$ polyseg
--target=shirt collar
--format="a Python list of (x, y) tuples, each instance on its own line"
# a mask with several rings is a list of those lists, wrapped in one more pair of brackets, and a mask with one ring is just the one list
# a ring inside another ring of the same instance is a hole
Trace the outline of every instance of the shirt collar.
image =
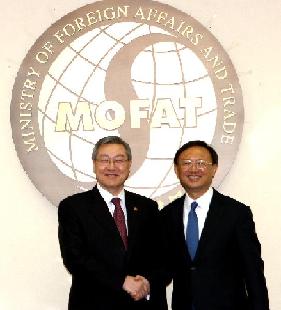
[(116, 196), (117, 195), (113, 195), (105, 189), (98, 183), (97, 184), (97, 188), (99, 191), (102, 197), (105, 201), (107, 204), (107, 205), (111, 202), (112, 198), (116, 197), (120, 198), (123, 203), (125, 202), (125, 191), (123, 188), (122, 191)]
[(188, 196), (188, 195), (186, 192), (187, 205), (190, 209), (192, 201), (196, 201), (198, 203), (198, 207), (203, 207), (205, 206), (209, 208), (213, 194), (213, 189), (211, 186), (204, 194), (195, 200)]

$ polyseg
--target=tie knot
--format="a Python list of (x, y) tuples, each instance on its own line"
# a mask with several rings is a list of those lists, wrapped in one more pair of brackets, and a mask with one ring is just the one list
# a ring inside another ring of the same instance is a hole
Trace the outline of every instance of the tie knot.
[(120, 198), (116, 197), (114, 198), (112, 198), (111, 201), (115, 206), (120, 206)]
[(195, 210), (198, 205), (199, 204), (195, 201), (194, 200), (191, 204), (191, 210), (194, 211), (195, 211)]

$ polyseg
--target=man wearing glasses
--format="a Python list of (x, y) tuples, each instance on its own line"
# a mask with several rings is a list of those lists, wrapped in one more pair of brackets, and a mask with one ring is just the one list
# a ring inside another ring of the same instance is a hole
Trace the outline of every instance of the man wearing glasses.
[(158, 228), (158, 208), (156, 203), (150, 199), (124, 190), (124, 184), (129, 175), (132, 157), (129, 145), (118, 136), (111, 136), (100, 139), (93, 149), (92, 159), (97, 182), (96, 186), (91, 190), (68, 197), (61, 202), (58, 209), (59, 229), (59, 241), (64, 264), (72, 276), (72, 285), (70, 290), (68, 310), (113, 310), (117, 309), (128, 310), (167, 310), (167, 304), (163, 293), (164, 285), (160, 285), (156, 279), (156, 271), (159, 251), (156, 247), (159, 243)]
[(165, 272), (167, 283), (173, 280), (172, 310), (269, 310), (269, 304), (266, 283), (263, 271), (263, 261), (261, 257), (261, 248), (256, 233), (252, 214), (249, 207), (229, 197), (223, 195), (211, 187), (212, 180), (218, 168), (218, 156), (215, 150), (203, 141), (190, 141), (182, 146), (176, 153), (174, 159), (175, 172), (186, 192), (184, 196), (177, 199), (161, 210), (161, 226), (163, 233), (163, 241), (165, 264)]

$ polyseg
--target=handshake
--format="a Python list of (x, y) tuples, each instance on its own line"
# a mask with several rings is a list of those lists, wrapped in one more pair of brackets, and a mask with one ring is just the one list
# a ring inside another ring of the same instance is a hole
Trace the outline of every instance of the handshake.
[(126, 276), (125, 280), (123, 284), (123, 289), (136, 301), (140, 300), (146, 297), (150, 292), (150, 286), (149, 281), (145, 278), (139, 275), (135, 276)]

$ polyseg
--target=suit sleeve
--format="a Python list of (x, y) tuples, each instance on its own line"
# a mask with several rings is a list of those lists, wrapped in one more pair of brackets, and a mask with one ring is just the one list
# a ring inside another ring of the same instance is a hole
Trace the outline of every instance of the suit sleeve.
[(59, 224), (58, 231), (58, 235), (63, 262), (68, 271), (74, 276), (82, 277), (94, 285), (101, 285), (110, 289), (117, 290), (122, 290), (122, 286), (125, 278), (122, 273), (111, 270), (106, 266), (104, 262), (98, 260), (93, 256), (88, 254), (88, 250), (85, 244), (85, 238), (83, 230), (79, 221), (79, 218), (75, 211), (75, 209), (69, 202), (67, 198), (59, 204), (58, 211), (58, 220)]
[(143, 204), (146, 206), (143, 209), (143, 215), (140, 221), (135, 243), (132, 260), (132, 264), (137, 266), (137, 272), (145, 277), (150, 281), (154, 278), (154, 277), (159, 259), (159, 253), (158, 249), (159, 241), (158, 236), (159, 232), (158, 217), (158, 208), (157, 203), (153, 201), (143, 200)]
[(172, 280), (172, 272), (171, 268), (173, 265), (172, 260), (173, 248), (173, 244), (171, 240), (172, 233), (169, 231), (171, 228), (171, 223), (170, 223), (166, 213), (164, 212), (167, 210), (161, 210), (160, 215), (160, 246), (162, 259), (160, 269), (161, 267), (161, 277), (163, 282), (167, 285), (169, 285)]
[(238, 245), (240, 249), (240, 254), (244, 270), (247, 291), (249, 299), (251, 305), (251, 309), (256, 310), (268, 310), (269, 308), (268, 294), (266, 285), (266, 281), (264, 275), (264, 263), (261, 257), (261, 246), (259, 241), (255, 230), (255, 226), (252, 213), (249, 207), (241, 208), (241, 212), (238, 223), (237, 228), (236, 234), (237, 234)]
[(142, 275), (149, 281), (150, 285), (150, 301), (151, 309), (167, 309), (166, 294), (166, 285), (162, 278), (162, 270), (161, 268), (163, 259), (160, 246), (160, 232), (159, 213), (158, 206), (156, 202), (152, 202), (146, 207), (149, 211), (146, 218), (146, 222), (142, 225), (141, 230), (142, 241), (139, 241), (139, 244), (143, 243), (142, 250), (142, 255), (139, 255), (139, 259), (141, 256), (141, 261), (142, 269), (139, 273)]

